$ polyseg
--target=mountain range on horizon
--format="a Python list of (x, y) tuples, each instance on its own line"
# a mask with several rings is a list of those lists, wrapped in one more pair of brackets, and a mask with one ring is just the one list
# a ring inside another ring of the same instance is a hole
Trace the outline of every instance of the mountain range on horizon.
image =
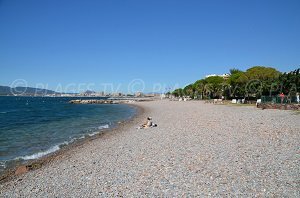
[(49, 95), (58, 94), (62, 94), (57, 92), (56, 92), (52, 90), (37, 88), (29, 87), (14, 87), (14, 88), (7, 86), (1, 86), (0, 84), (0, 95), (10, 96), (17, 95), (41, 95), (41, 96), (49, 94)]

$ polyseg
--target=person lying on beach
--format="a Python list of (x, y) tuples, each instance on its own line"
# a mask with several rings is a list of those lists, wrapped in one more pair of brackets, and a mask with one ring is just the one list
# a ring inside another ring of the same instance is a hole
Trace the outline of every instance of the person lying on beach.
[(145, 124), (144, 124), (140, 127), (138, 128), (141, 129), (146, 128), (157, 127), (157, 124), (153, 124), (152, 119), (151, 117), (148, 117)]

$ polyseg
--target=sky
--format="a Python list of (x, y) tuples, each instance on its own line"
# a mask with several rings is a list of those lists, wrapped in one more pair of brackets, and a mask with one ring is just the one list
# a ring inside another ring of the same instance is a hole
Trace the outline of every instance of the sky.
[(50, 89), (65, 92), (80, 92), (87, 89), (98, 91), (131, 93), (136, 91), (153, 92), (164, 92), (165, 90), (182, 87), (204, 77), (208, 74), (221, 74), (226, 73), (232, 68), (246, 69), (253, 66), (260, 65), (273, 67), (281, 71), (290, 71), (300, 67), (300, 0), (159, 0), (91, 0), (87, 1), (77, 0), (0, 0), (0, 85), (15, 86), (29, 86)]

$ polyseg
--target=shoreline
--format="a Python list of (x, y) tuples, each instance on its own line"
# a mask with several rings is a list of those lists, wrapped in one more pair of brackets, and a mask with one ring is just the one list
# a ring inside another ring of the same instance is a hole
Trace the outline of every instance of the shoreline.
[[(126, 131), (126, 128), (130, 127), (137, 123), (142, 118), (145, 113), (145, 108), (137, 104), (135, 104), (140, 102), (133, 103), (121, 103), (121, 105), (126, 105), (131, 106), (137, 110), (134, 115), (128, 119), (119, 121), (116, 125), (111, 128), (101, 129), (96, 135), (92, 136), (86, 136), (82, 139), (79, 139), (67, 145), (63, 146), (58, 150), (36, 159), (29, 160), (23, 164), (20, 164), (5, 170), (0, 174), (0, 184), (3, 184), (17, 178), (22, 175), (27, 174), (32, 171), (34, 171), (50, 164), (50, 163), (54, 163), (63, 158), (74, 151), (74, 150), (82, 148), (86, 144), (92, 141), (96, 141), (104, 137), (104, 138), (110, 136)], [(27, 169), (24, 173), (16, 174), (16, 171), (20, 168), (25, 168)], [(146, 101), (141, 101), (144, 102)]]
[[(288, 111), (272, 110), (261, 110), (251, 106), (235, 107), (224, 105), (205, 104), (200, 101), (179, 102), (175, 101), (157, 100), (157, 101), (134, 103), (144, 111), (130, 121), (122, 124), (117, 128), (108, 133), (104, 133), (98, 138), (92, 139), (72, 148), (60, 155), (51, 159), (40, 168), (19, 176), (0, 185), (0, 196), (7, 197), (71, 197), (115, 197), (119, 196), (128, 197), (183, 197), (188, 196), (211, 197), (238, 197), (242, 196), (251, 197), (299, 197), (298, 185), (299, 181), (299, 150), (300, 128), (299, 115), (295, 115)], [(144, 121), (144, 117), (151, 116), (157, 127), (142, 129), (136, 128)]]

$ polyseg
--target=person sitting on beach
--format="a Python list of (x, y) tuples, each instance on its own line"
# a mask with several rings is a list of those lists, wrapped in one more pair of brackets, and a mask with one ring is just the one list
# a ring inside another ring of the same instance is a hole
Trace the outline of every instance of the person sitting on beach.
[(153, 124), (152, 119), (151, 117), (148, 117), (145, 124), (144, 124), (139, 128), (146, 128), (157, 127), (157, 124)]
[(152, 124), (152, 118), (150, 117), (148, 117), (145, 124), (141, 125), (145, 128), (148, 128), (152, 126), (153, 122)]

